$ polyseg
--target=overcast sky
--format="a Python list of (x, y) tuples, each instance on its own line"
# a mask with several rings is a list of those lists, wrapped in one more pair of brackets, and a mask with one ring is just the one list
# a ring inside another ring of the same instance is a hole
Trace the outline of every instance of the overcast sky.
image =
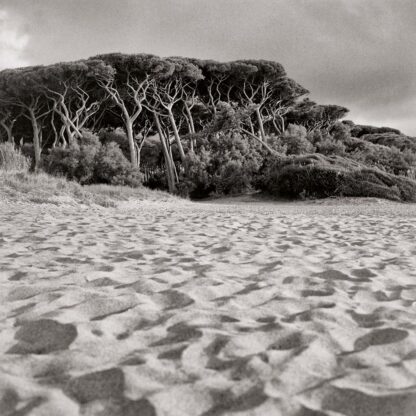
[(45, 64), (88, 57), (103, 52), (150, 53), (162, 56), (187, 56), (228, 61), (241, 58), (263, 58), (277, 61), (284, 65), (289, 75), (311, 91), (311, 98), (321, 103), (332, 103), (347, 106), (351, 111), (348, 117), (357, 123), (392, 126), (400, 129), (405, 133), (416, 136), (416, 0), (0, 0), (0, 68), (37, 64)]

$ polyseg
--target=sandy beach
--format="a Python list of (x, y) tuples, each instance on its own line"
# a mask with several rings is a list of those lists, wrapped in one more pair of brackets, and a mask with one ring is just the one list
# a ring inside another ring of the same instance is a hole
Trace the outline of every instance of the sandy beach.
[(416, 403), (416, 206), (372, 200), (318, 201), (295, 203), (228, 201), (193, 203), (187, 201), (126, 203), (114, 208), (8, 202), (0, 203), (0, 416), (143, 416), (285, 415), (291, 416), (414, 416)]

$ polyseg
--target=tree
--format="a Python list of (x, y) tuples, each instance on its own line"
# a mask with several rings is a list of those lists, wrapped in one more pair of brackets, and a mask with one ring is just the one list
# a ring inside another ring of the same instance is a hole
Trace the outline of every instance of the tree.
[(165, 136), (160, 122), (159, 116), (155, 111), (153, 114), (158, 134), (160, 142), (162, 146), (162, 150), (165, 162), (165, 166), (167, 178), (169, 192), (174, 193), (176, 189), (175, 171), (174, 163), (171, 154), (168, 149)]
[[(61, 132), (61, 136), (65, 143), (65, 139), (62, 133), (66, 132), (68, 142), (71, 143), (76, 139), (82, 136), (82, 129), (88, 127), (87, 123), (95, 113), (99, 110), (101, 101), (105, 98), (101, 89), (99, 88), (98, 81), (109, 80), (113, 73), (113, 69), (99, 60), (84, 60), (73, 62), (56, 64), (44, 68), (45, 76), (47, 80), (47, 85), (45, 85), (45, 94), (53, 103), (53, 110), (59, 117), (62, 124)], [(55, 144), (58, 139), (53, 119), (52, 122), (52, 127), (55, 133)]]
[(45, 118), (51, 111), (47, 98), (43, 94), (44, 90), (45, 80), (43, 77), (43, 71), (44, 67), (40, 66), (23, 68), (0, 71), (0, 89), (2, 92), (1, 96), (2, 103), (22, 109), (22, 115), (30, 121), (32, 128), (32, 132), (34, 151), (34, 169), (38, 170), (41, 160), (41, 151), (43, 122)]
[(336, 122), (346, 115), (349, 110), (344, 107), (336, 105), (320, 105), (308, 99), (305, 99), (295, 105), (287, 115), (288, 121), (293, 124), (303, 125), (309, 133), (318, 130), (329, 132)]
[(129, 145), (130, 153), (130, 162), (136, 167), (138, 163), (135, 141), (135, 123), (144, 108), (144, 102), (147, 97), (147, 93), (150, 86), (151, 74), (158, 70), (158, 66), (160, 59), (152, 55), (140, 54), (136, 55), (114, 54), (99, 55), (92, 59), (99, 59), (110, 65), (114, 68), (114, 74), (109, 78), (99, 79), (99, 84), (107, 93), (120, 112), (120, 117), (124, 125)]
[[(14, 143), (13, 127), (18, 119), (21, 115), (21, 112), (17, 108), (12, 106), (8, 106), (3, 104), (0, 108), (0, 125), (6, 133), (7, 141), (10, 143)], [(1, 104), (1, 97), (0, 102)]]
[(203, 77), (199, 68), (186, 60), (181, 58), (167, 58), (158, 69), (158, 72), (154, 71), (154, 76), (151, 81), (151, 85), (149, 97), (145, 105), (150, 111), (156, 114), (160, 117), (168, 117), (182, 162), (185, 162), (186, 157), (180, 136), (177, 122), (174, 115), (174, 106), (183, 101), (185, 94), (185, 90), (194, 84)]

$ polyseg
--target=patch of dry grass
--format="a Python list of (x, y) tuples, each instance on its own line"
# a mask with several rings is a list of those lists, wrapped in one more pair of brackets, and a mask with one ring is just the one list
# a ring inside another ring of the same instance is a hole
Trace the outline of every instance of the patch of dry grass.
[(13, 201), (23, 201), (42, 204), (46, 203), (58, 205), (65, 204), (77, 204), (77, 203), (89, 205), (94, 204), (106, 207), (116, 207), (118, 202), (132, 200), (161, 201), (173, 201), (178, 198), (161, 191), (154, 191), (143, 187), (135, 188), (131, 188), (126, 186), (96, 185), (82, 186), (75, 182), (69, 181), (64, 178), (54, 177), (42, 172), (38, 173), (29, 173), (28, 171), (4, 170), (0, 169), (0, 198)]
[(6, 142), (7, 143), (0, 143), (0, 169), (3, 171), (28, 171), (30, 164), (30, 160), (24, 156), (18, 148), (14, 144)]

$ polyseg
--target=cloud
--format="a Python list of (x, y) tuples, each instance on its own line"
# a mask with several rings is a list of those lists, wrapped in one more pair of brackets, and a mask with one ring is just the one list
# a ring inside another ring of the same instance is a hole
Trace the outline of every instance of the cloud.
[(28, 65), (28, 61), (24, 57), (24, 52), (29, 42), (29, 38), (27, 34), (21, 32), (18, 19), (5, 10), (0, 10), (0, 70), (6, 68), (23, 66)]

